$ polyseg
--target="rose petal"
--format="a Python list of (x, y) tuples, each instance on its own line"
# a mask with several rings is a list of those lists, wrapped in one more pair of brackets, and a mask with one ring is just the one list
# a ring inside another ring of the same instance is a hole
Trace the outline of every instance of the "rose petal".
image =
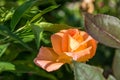
[(51, 39), (52, 45), (55, 52), (59, 54), (57, 55), (62, 55), (59, 53), (62, 53), (62, 43), (63, 33), (57, 33), (53, 35), (52, 34)]
[(71, 63), (72, 59), (73, 58), (69, 56), (64, 53), (64, 55), (59, 56), (56, 61), (59, 62), (67, 63)]
[(96, 46), (97, 42), (97, 41), (92, 38), (92, 39), (87, 42), (88, 47), (89, 46), (92, 46), (92, 49), (90, 51), (91, 55), (90, 53), (91, 56), (90, 57), (94, 56), (96, 51), (97, 45)]
[(68, 51), (71, 52), (75, 50), (79, 45), (80, 43), (70, 36), (67, 37), (69, 37), (68, 41), (69, 39), (69, 43), (67, 44), (69, 44)]
[[(67, 52), (67, 51), (70, 51), (70, 48), (68, 47), (69, 45), (68, 45), (70, 42), (68, 42), (68, 37), (70, 37), (71, 36), (72, 38), (76, 36), (78, 38), (78, 36), (77, 36), (79, 33), (78, 29), (68, 29), (68, 30), (61, 30), (62, 33), (64, 34), (62, 38), (62, 50), (63, 50), (63, 52)], [(76, 35), (77, 34), (77, 35)], [(74, 46), (73, 46), (74, 47)]]
[(87, 39), (80, 43), (76, 50), (74, 52), (80, 51), (88, 47), (92, 45), (90, 45), (88, 46), (88, 42), (92, 39), (94, 39), (90, 36), (88, 36)]
[(58, 55), (54, 52), (52, 48), (42, 47), (41, 46), (39, 53), (35, 59), (34, 58), (34, 63), (40, 67), (44, 69), (49, 72), (52, 71), (56, 70), (61, 67), (64, 63), (60, 62), (57, 63), (56, 60), (58, 57)]
[(84, 38), (82, 39), (85, 40), (87, 39), (89, 35), (84, 31), (80, 31), (80, 35)]
[(35, 59), (34, 61), (36, 64), (37, 65), (45, 70), (49, 72), (59, 69), (64, 63), (57, 63), (52, 61), (48, 61)]
[(59, 32), (63, 33), (62, 42), (62, 50), (63, 52), (67, 52), (68, 50), (68, 35), (67, 31), (69, 30), (62, 30)]
[(84, 40), (82, 36), (80, 34), (73, 37), (73, 38), (80, 43)]
[(88, 61), (86, 60), (90, 59), (90, 51), (92, 47), (88, 47), (90, 48), (87, 48), (81, 51), (77, 52), (66, 52), (66, 55), (73, 57), (73, 60), (81, 62)]
[[(91, 53), (91, 57), (95, 54), (97, 46), (97, 43), (99, 43), (90, 36), (91, 38), (87, 43), (88, 46), (92, 46)], [(89, 36), (86, 32), (82, 31), (81, 32), (82, 37), (83, 35), (83, 37), (85, 41), (88, 37)]]
[(79, 33), (78, 29), (68, 29), (67, 32), (69, 35), (73, 37), (77, 34), (79, 34)]
[(77, 31), (76, 34), (74, 34), (73, 38), (80, 43), (84, 40), (82, 35), (80, 33), (82, 32), (78, 30), (75, 31)]
[(45, 47), (41, 47), (37, 56), (36, 59), (42, 60), (46, 60), (55, 61), (57, 59), (58, 55), (54, 52), (52, 48)]
[(64, 55), (61, 53), (68, 51), (68, 36), (69, 35), (65, 34), (65, 29), (64, 32), (62, 31), (53, 35), (52, 35), (51, 39), (54, 51), (59, 55)]
[(63, 52), (67, 52), (68, 50), (68, 34), (64, 33), (64, 35), (62, 39), (62, 50)]

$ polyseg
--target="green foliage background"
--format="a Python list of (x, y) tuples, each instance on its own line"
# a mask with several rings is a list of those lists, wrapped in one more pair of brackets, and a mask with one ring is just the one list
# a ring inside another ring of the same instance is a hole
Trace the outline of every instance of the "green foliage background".
[[(73, 72), (69, 65), (67, 64), (66, 64), (59, 69), (59, 70), (52, 72), (49, 73), (38, 67), (33, 63), (33, 61), (37, 54), (39, 50), (40, 46), (51, 46), (50, 38), (51, 34), (60, 30), (61, 29), (69, 28), (72, 26), (84, 30), (84, 22), (83, 18), (82, 13), (79, 6), (81, 2), (79, 1), (81, 0), (28, 0), (0, 0), (0, 80), (52, 80), (74, 80)], [(102, 44), (98, 44), (98, 46), (96, 54), (93, 59), (89, 60), (90, 61), (86, 63), (103, 68), (104, 70), (103, 75), (107, 78), (109, 74), (113, 75), (112, 64), (115, 51), (115, 49), (113, 48), (108, 47)], [(107, 14), (113, 16), (115, 16), (120, 19), (120, 1), (118, 0), (96, 0), (94, 3), (95, 8), (94, 13), (96, 14), (100, 13), (103, 14)], [(62, 27), (59, 26), (64, 26)]]

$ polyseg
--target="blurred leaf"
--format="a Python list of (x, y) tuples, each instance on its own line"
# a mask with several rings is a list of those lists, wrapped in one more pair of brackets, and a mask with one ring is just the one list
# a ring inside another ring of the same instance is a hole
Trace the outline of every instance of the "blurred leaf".
[(73, 28), (73, 27), (63, 24), (54, 24), (46, 22), (42, 22), (36, 25), (38, 26), (44, 30), (44, 31), (57, 32), (63, 29), (66, 29)]
[(75, 80), (105, 80), (105, 79), (102, 74), (103, 70), (99, 68), (85, 64), (84, 63), (74, 62), (74, 70)]
[(0, 34), (4, 36), (8, 36), (9, 31), (10, 32), (8, 28), (2, 25), (0, 25)]
[(33, 50), (26, 44), (16, 35), (9, 30), (6, 26), (0, 25), (0, 33), (13, 39), (16, 40), (26, 48), (31, 51)]
[(13, 64), (6, 62), (0, 62), (0, 73), (2, 71), (11, 70), (15, 70), (15, 66)]
[(49, 73), (48, 73), (45, 71), (37, 67), (32, 63), (34, 62), (22, 61), (15, 61), (14, 63), (16, 67), (16, 68), (15, 72), (18, 73), (33, 73), (40, 76), (45, 77), (51, 80), (57, 80), (56, 77)]
[(118, 48), (120, 48), (120, 20), (117, 18), (112, 16), (100, 14), (98, 15), (94, 15), (87, 13), (83, 14), (85, 15), (85, 23), (86, 31), (94, 37), (92, 38), (94, 38), (99, 41), (99, 42), (111, 47)]
[(5, 44), (0, 45), (0, 58), (6, 50), (9, 45), (9, 43)]
[(113, 64), (113, 72), (117, 80), (120, 80), (120, 49), (117, 49), (114, 57)]
[(60, 6), (51, 6), (47, 8), (42, 11), (33, 17), (30, 22), (32, 22), (36, 20), (36, 19), (40, 19), (40, 17), (44, 14), (53, 10), (59, 7)]
[(20, 52), (24, 51), (24, 49), (21, 45), (20, 47), (20, 44), (10, 44), (5, 53), (0, 59), (0, 60), (5, 61), (9, 61), (9, 62), (16, 59)]
[(117, 80), (111, 75), (110, 74), (107, 80)]
[(37, 49), (39, 49), (40, 43), (42, 37), (43, 29), (38, 26), (33, 25), (32, 28), (35, 38), (37, 46)]
[(12, 17), (11, 23), (10, 24), (12, 31), (16, 28), (15, 27), (21, 18), (24, 13), (34, 5), (37, 1), (38, 0), (30, 0), (26, 2), (17, 8), (14, 13)]

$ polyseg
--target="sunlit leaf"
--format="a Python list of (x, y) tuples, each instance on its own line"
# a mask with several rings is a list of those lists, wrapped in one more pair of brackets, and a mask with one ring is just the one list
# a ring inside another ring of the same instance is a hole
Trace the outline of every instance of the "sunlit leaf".
[(42, 11), (33, 17), (30, 22), (32, 22), (39, 18), (39, 20), (42, 15), (55, 9), (59, 7), (57, 6), (51, 6), (47, 8)]
[(25, 35), (27, 36), (22, 36), (22, 40), (25, 42), (29, 42), (33, 40), (34, 39), (34, 35)]
[(105, 79), (102, 74), (103, 70), (99, 68), (85, 64), (84, 63), (74, 62), (74, 70), (75, 80), (105, 80)]
[(120, 48), (120, 20), (117, 18), (112, 16), (100, 14), (98, 15), (94, 15), (86, 13), (84, 14), (85, 16), (85, 27), (87, 32), (93, 36), (93, 38), (94, 38), (99, 41), (99, 42), (111, 47), (118, 48)]
[(38, 24), (35, 24), (44, 30), (44, 31), (57, 32), (63, 29), (66, 29), (73, 28), (73, 27), (63, 24), (54, 24), (46, 22), (42, 22)]
[(37, 0), (30, 0), (26, 2), (17, 8), (14, 13), (12, 17), (11, 24), (10, 24), (12, 31), (16, 28), (15, 27), (21, 18), (23, 14), (35, 4)]
[(6, 62), (0, 62), (0, 73), (2, 71), (11, 70), (15, 70), (15, 66), (13, 64)]
[(9, 43), (5, 44), (0, 45), (0, 58), (6, 50), (9, 45)]
[(117, 49), (114, 57), (113, 64), (113, 72), (117, 80), (119, 80), (120, 78), (120, 49)]

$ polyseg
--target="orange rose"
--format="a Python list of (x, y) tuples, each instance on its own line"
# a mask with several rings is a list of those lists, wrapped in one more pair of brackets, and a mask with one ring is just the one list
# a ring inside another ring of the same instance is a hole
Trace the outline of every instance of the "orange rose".
[(77, 29), (69, 29), (67, 30), (62, 30), (59, 32), (52, 35), (51, 38), (53, 48), (43, 47), (41, 47), (38, 55), (35, 59), (34, 61), (36, 65), (37, 65), (49, 72), (52, 71), (59, 69), (62, 65), (66, 63), (71, 63), (74, 59), (74, 61), (83, 62), (84, 62), (93, 57), (95, 54), (97, 43), (94, 39), (85, 32), (84, 31), (80, 31)]

